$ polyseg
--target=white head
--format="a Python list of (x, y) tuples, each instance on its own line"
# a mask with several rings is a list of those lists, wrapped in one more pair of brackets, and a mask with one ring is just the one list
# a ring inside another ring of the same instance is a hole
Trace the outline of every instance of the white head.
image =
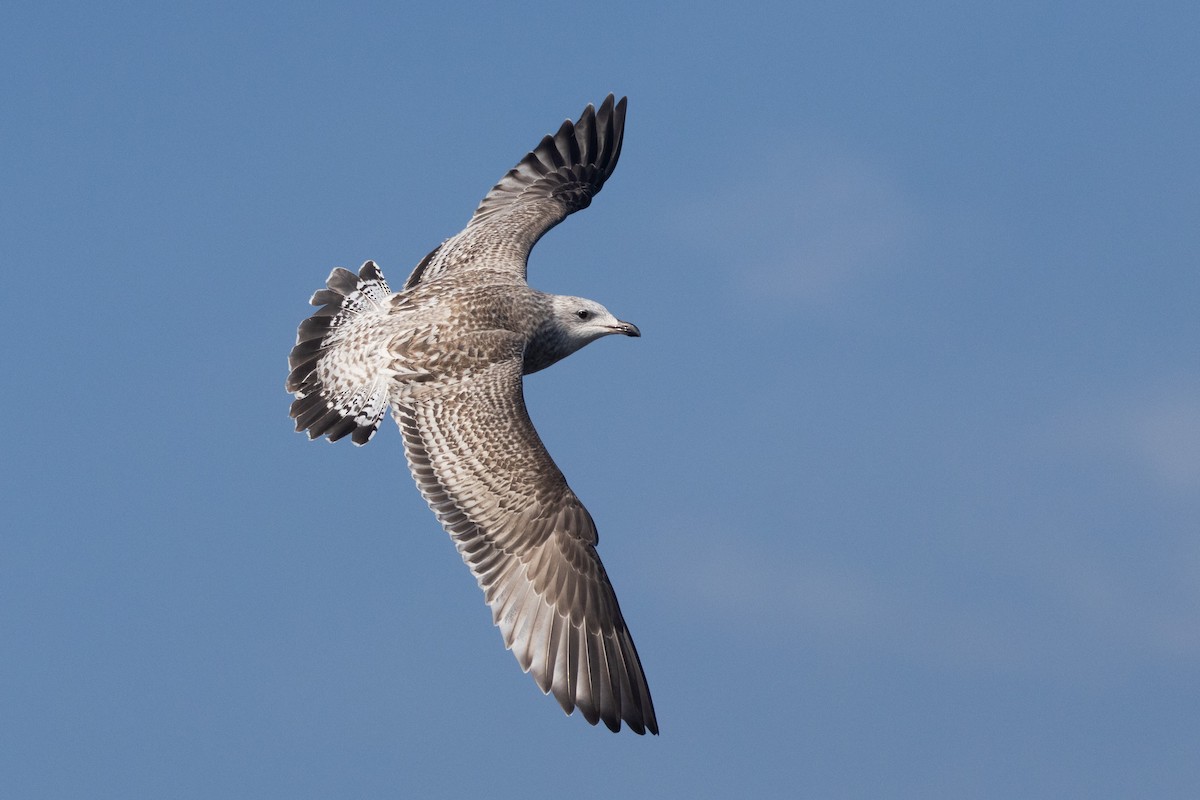
[(594, 340), (612, 334), (620, 334), (633, 337), (641, 336), (636, 325), (618, 319), (599, 303), (584, 298), (554, 295), (550, 297), (550, 315), (532, 336), (526, 346), (524, 370), (525, 374), (540, 370), (573, 353)]
[(588, 299), (570, 296), (554, 296), (553, 301), (554, 319), (561, 335), (578, 348), (606, 335), (619, 334), (639, 338), (640, 332), (636, 325), (618, 319), (599, 303)]

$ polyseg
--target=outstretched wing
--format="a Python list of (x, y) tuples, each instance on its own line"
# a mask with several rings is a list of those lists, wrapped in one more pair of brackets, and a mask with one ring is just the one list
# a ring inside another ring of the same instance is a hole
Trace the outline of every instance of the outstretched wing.
[(406, 282), (405, 289), (448, 272), (484, 267), (493, 271), (508, 273), (513, 280), (525, 281), (527, 256), (540, 237), (572, 213), (587, 207), (615, 169), (621, 150), (626, 110), (626, 98), (616, 102), (610, 93), (597, 110), (589, 104), (576, 123), (566, 120), (555, 135), (548, 135), (492, 188), (477, 208), (466, 228), (433, 251), (418, 265)]
[(529, 419), (522, 395), (520, 341), (516, 336), (497, 344), (511, 348), (511, 357), (454, 382), (439, 382), (394, 405), (411, 471), (420, 490), (477, 579), (507, 646), (544, 692), (552, 692), (569, 715), (577, 707), (592, 725), (601, 720), (615, 732), (623, 721), (636, 733), (658, 733), (651, 697), (638, 656), (611, 585), (595, 549), (597, 535), (593, 521), (548, 454)]

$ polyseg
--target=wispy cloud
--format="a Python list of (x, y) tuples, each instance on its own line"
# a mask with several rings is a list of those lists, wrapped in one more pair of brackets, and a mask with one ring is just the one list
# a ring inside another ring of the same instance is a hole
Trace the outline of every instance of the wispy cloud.
[(666, 553), (688, 552), (688, 568), (663, 577), (663, 592), (726, 633), (783, 646), (845, 650), (864, 649), (936, 668), (1042, 675), (1061, 681), (1106, 683), (1124, 680), (1143, 663), (1200, 664), (1200, 544), (1194, 535), (1200, 474), (1200, 386), (1176, 382), (1047, 412), (1042, 419), (1019, 422), (1020, 429), (993, 432), (974, 445), (969, 479), (938, 484), (944, 493), (927, 499), (938, 513), (897, 513), (879, 533), (893, 550), (896, 538), (919, 541), (921, 555), (897, 564), (870, 555), (870, 533), (858, 532), (851, 546), (829, 533), (800, 542), (786, 520), (751, 525), (761, 536), (746, 535), (747, 526), (731, 522), (725, 531), (716, 520), (662, 521), (654, 526)]
[(768, 548), (742, 539), (736, 547), (729, 543), (709, 541), (693, 550), (698, 555), (675, 587), (688, 597), (701, 599), (710, 612), (730, 623), (740, 626), (753, 619), (781, 630), (839, 633), (856, 636), (877, 625), (882, 600), (870, 583), (850, 570), (789, 554), (768, 552)]
[(1128, 411), (1124, 434), (1129, 446), (1137, 459), (1165, 485), (1184, 492), (1200, 492), (1200, 391), (1149, 398)]
[(1200, 552), (1191, 552), (1190, 563), (1166, 565), (1157, 556), (1133, 568), (1096, 550), (1087, 533), (1039, 525), (1022, 530), (1001, 532), (972, 555), (958, 554), (921, 567), (910, 564), (893, 569), (842, 564), (844, 554), (815, 555), (773, 551), (767, 544), (743, 538), (736, 547), (692, 540), (687, 549), (696, 556), (688, 568), (663, 577), (661, 588), (694, 618), (724, 631), (721, 635), (751, 640), (768, 649), (869, 653), (947, 670), (1036, 675), (1075, 682), (1109, 682), (1122, 679), (1140, 660), (1177, 659), (1194, 663), (1200, 656)]
[(1194, 381), (1167, 381), (1157, 386), (1141, 386), (1131, 390), (1123, 390), (1078, 410), (1064, 426), (1075, 448), (1133, 466), (1141, 475), (1169, 493), (1194, 497), (1200, 492), (1200, 384)]
[(772, 306), (802, 304), (819, 306), (835, 302), (858, 283), (895, 267), (916, 235), (920, 217), (915, 204), (884, 169), (859, 157), (827, 147), (781, 143), (760, 149), (772, 155), (762, 165), (727, 176), (715, 176), (712, 191), (683, 209), (680, 232), (698, 251), (724, 260), (723, 273), (729, 276), (735, 290), (755, 302), (768, 301)]

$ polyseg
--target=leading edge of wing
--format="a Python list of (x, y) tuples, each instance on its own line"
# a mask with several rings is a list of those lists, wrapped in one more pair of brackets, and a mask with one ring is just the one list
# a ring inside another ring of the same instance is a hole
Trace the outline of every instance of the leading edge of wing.
[(587, 207), (616, 168), (622, 148), (628, 98), (608, 95), (597, 109), (589, 103), (576, 122), (566, 119), (555, 134), (546, 136), (485, 195), (465, 229), (442, 244), (421, 261), (405, 283), (405, 289), (454, 269), (496, 269), (517, 272), (523, 281), (527, 256), (540, 237), (572, 213)]

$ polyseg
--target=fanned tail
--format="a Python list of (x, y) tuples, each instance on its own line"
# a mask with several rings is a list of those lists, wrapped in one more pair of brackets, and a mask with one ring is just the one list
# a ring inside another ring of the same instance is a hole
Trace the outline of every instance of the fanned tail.
[(388, 383), (355, 348), (362, 350), (362, 337), (352, 335), (366, 317), (387, 314), (386, 302), (392, 293), (374, 261), (366, 261), (357, 275), (341, 267), (332, 270), (324, 288), (313, 295), (309, 303), (320, 308), (299, 326), (297, 341), (289, 356), (289, 374), (285, 388), (296, 396), (290, 410), (298, 431), (306, 431), (310, 439), (326, 436), (335, 442), (349, 434), (356, 445), (365, 444), (374, 434), (388, 406)]

